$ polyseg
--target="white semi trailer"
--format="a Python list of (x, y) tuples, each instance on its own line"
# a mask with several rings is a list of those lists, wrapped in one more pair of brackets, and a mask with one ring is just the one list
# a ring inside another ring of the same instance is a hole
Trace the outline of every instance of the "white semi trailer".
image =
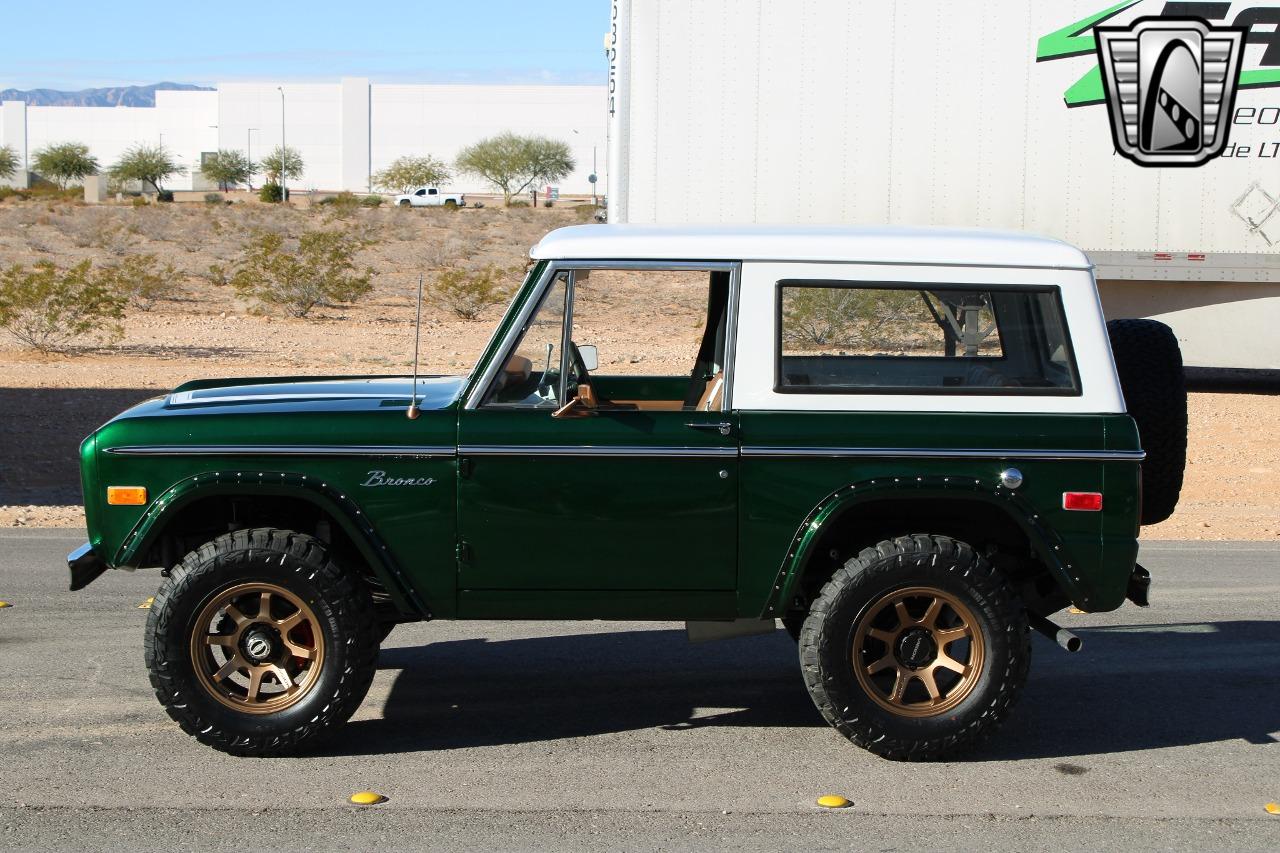
[[(1189, 374), (1280, 377), (1280, 3), (1143, 0), (989, 0), (983, 3), (902, 0), (612, 0), (609, 58), (610, 159), (608, 173), (609, 217), (616, 222), (792, 222), (972, 226), (1014, 229), (1057, 237), (1085, 249), (1096, 266), (1104, 307), (1111, 317), (1154, 317), (1172, 325), (1181, 342)], [(1212, 25), (1248, 27), (1227, 150), (1197, 168), (1143, 167), (1116, 153), (1093, 38), (1094, 25), (1125, 26), (1141, 16), (1202, 16)]]

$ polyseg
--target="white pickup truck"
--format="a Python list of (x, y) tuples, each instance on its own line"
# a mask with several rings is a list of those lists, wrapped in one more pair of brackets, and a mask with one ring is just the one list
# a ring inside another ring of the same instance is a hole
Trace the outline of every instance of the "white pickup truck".
[(407, 193), (399, 195), (395, 198), (395, 203), (400, 206), (427, 207), (433, 206), (456, 207), (465, 207), (465, 194), (445, 193), (435, 187), (419, 187)]

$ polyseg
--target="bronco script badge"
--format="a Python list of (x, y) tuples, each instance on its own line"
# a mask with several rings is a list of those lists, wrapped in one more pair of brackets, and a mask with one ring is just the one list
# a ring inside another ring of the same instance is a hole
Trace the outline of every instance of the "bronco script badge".
[(430, 486), (437, 481), (432, 477), (419, 478), (409, 478), (389, 476), (385, 470), (370, 470), (365, 481), (359, 484), (363, 487)]
[(1230, 127), (1246, 28), (1212, 27), (1200, 19), (1141, 17), (1127, 27), (1095, 27), (1097, 49), (1116, 150), (1125, 157), (1143, 166), (1198, 166), (1218, 155), (1224, 148)]

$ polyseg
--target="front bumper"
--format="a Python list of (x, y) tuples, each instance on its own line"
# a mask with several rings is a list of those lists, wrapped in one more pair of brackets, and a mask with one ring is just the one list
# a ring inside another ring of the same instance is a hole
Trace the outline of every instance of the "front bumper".
[(103, 574), (109, 567), (94, 551), (90, 544), (86, 543), (67, 555), (67, 561), (70, 573), (70, 591), (76, 591), (82, 589)]

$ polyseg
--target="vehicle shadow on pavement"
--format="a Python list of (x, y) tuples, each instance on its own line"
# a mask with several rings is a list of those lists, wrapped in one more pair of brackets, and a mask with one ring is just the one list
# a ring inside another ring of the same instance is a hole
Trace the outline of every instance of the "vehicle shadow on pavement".
[(79, 455), (78, 450), (81, 440), (123, 409), (164, 392), (155, 389), (29, 388), (0, 387), (0, 505), (45, 504), (80, 504)]
[(1036, 637), (1031, 678), (1023, 697), (1003, 728), (969, 760), (1000, 760), (1094, 755), (1234, 740), (1270, 748), (1280, 757), (1280, 744), (1271, 733), (1280, 733), (1280, 622), (1244, 621), (1116, 626), (1077, 629), (1085, 647), (1075, 656), (1062, 652), (1049, 641)]
[(481, 638), (441, 642), (421, 647), (384, 649), (379, 658), (380, 669), (400, 669), (384, 706), (382, 720), (355, 720), (325, 752), (370, 754), (524, 743), (659, 727), (685, 729), (706, 726), (824, 726), (801, 682), (795, 646), (785, 633), (692, 645), (681, 630), (643, 630), (487, 641)]
[[(341, 740), (321, 750), (326, 754), (377, 754), (524, 743), (651, 728), (686, 729), (705, 726), (824, 727), (801, 682), (794, 644), (782, 633), (691, 646), (682, 631), (646, 630), (488, 641), (471, 639), (383, 650), (379, 668), (399, 670), (380, 719), (350, 722)], [(1085, 649), (1071, 656), (1035, 634), (1032, 674), (1023, 697), (1000, 731), (963, 761), (990, 761), (1094, 755), (1234, 740), (1280, 748), (1270, 733), (1280, 731), (1280, 679), (1274, 676), (1274, 661), (1280, 658), (1280, 630), (1274, 621), (1117, 626), (1078, 629)]]

